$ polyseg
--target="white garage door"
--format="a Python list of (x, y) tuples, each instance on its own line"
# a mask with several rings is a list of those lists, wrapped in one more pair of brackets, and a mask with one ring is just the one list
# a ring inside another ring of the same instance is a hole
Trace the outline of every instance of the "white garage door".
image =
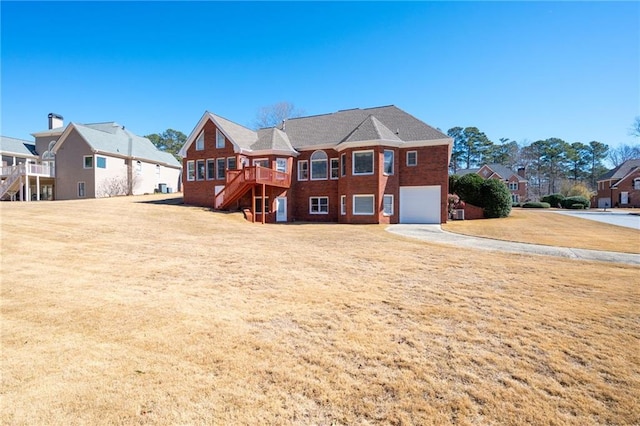
[(426, 224), (440, 224), (441, 190), (441, 186), (407, 186), (400, 188), (399, 196), (400, 212), (399, 222), (407, 224), (415, 223)]

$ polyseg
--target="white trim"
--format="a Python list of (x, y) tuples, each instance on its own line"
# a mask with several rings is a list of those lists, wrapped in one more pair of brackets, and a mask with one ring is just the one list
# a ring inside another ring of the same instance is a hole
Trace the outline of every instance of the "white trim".
[[(383, 216), (393, 216), (395, 212), (394, 205), (395, 201), (394, 196), (393, 194), (383, 194)], [(385, 198), (387, 197), (391, 197), (391, 212), (389, 213), (385, 213), (384, 209), (385, 203)]]
[[(255, 214), (263, 214), (264, 208), (264, 206), (261, 206), (261, 209), (258, 213), (258, 199), (262, 204), (262, 199), (263, 199), (262, 195), (258, 195), (254, 197), (256, 209)], [(271, 212), (269, 201), (268, 202), (269, 198), (270, 197), (266, 196), (264, 197), (266, 206), (268, 211), (264, 213), (266, 214), (270, 214)]]
[[(84, 155), (83, 158), (83, 169), (93, 169), (94, 167), (94, 155)], [(87, 158), (91, 158), (91, 166), (87, 167), (87, 163), (86, 160)]]
[[(414, 150), (410, 151), (407, 151), (406, 154), (406, 166), (409, 167), (416, 167), (418, 164), (418, 151)], [(415, 163), (411, 164), (409, 162), (409, 154), (411, 153), (415, 153)]]
[[(199, 135), (196, 139), (196, 151), (200, 151), (205, 149), (205, 142), (204, 131), (205, 130), (201, 131)], [(201, 142), (201, 147), (199, 147), (199, 146)]]
[[(215, 180), (216, 176), (216, 159), (214, 158), (207, 158), (205, 164), (205, 180)], [(209, 177), (209, 163), (213, 164), (212, 173), (211, 177), (210, 175)]]
[[(395, 151), (390, 149), (384, 149), (383, 152), (383, 167), (382, 174), (385, 176), (391, 176), (395, 174)], [(391, 160), (391, 171), (390, 173), (386, 173), (385, 168), (386, 159), (385, 161), (385, 153), (390, 152), (392, 157)]]
[[(186, 173), (187, 181), (191, 182), (197, 180), (195, 179), (196, 175), (195, 160), (188, 160), (187, 162)], [(191, 177), (189, 171), (190, 167), (189, 167), (191, 164), (192, 168), (193, 175)]]
[[(309, 214), (315, 215), (328, 214), (329, 210), (329, 197), (327, 196), (310, 196), (309, 199)], [(312, 209), (312, 200), (314, 199), (318, 199), (318, 200), (322, 199), (326, 199), (326, 207), (327, 211), (324, 212), (320, 211), (321, 204), (318, 201), (318, 207), (319, 211), (317, 212), (313, 212)]]
[[(340, 159), (339, 157), (329, 158), (329, 179), (334, 180), (335, 180), (339, 179), (340, 175)], [(332, 173), (333, 169), (332, 165), (333, 161), (337, 161), (337, 166), (336, 170), (337, 172), (336, 178), (335, 176), (334, 178)]]
[[(358, 151), (353, 151), (352, 154), (352, 176), (367, 176), (374, 175), (375, 173), (375, 151), (373, 150), (360, 150)], [(372, 163), (371, 172), (363, 173), (356, 173), (355, 160), (355, 155), (357, 154), (361, 154), (364, 153), (371, 153), (372, 161)]]
[[(226, 178), (226, 157), (218, 157), (220, 158), (216, 158), (216, 180), (225, 180)], [(220, 174), (220, 170), (219, 172), (220, 166), (220, 162), (221, 160), (223, 165), (222, 170), (223, 170), (222, 177)]]
[(341, 194), (340, 199), (341, 215), (346, 215), (347, 210), (346, 203), (346, 195), (342, 195)]
[(341, 153), (339, 159), (340, 157), (340, 177), (345, 177), (347, 174), (346, 157), (347, 159), (346, 153)]
[[(219, 128), (216, 128), (216, 140), (215, 145), (216, 149), (223, 149), (225, 148), (226, 140), (225, 134), (221, 132)], [(221, 147), (219, 143), (221, 137), (222, 138), (222, 142)]]
[[(205, 159), (199, 159), (197, 160), (196, 161), (196, 170), (195, 168), (196, 174), (196, 180), (198, 181), (202, 181), (206, 180), (206, 163)], [(202, 166), (202, 177), (200, 177), (200, 166)]]
[[(226, 170), (238, 170), (238, 164), (236, 156), (226, 157)], [(235, 160), (235, 167), (232, 169), (230, 166), (230, 160)]]
[[(308, 181), (309, 179), (309, 167), (308, 160), (298, 160), (297, 165), (297, 180), (300, 181)], [(302, 170), (300, 166), (303, 162), (304, 163), (308, 166), (306, 167), (307, 177), (305, 178), (301, 178), (300, 175), (301, 170)]]
[[(310, 171), (309, 176), (310, 180), (314, 181), (323, 180), (327, 180), (329, 177), (329, 158), (326, 152), (322, 150), (317, 150), (312, 153), (309, 159), (309, 166)], [(313, 167), (314, 163), (324, 162), (324, 169), (325, 175), (322, 177), (314, 178), (313, 173)], [(322, 159), (312, 159), (315, 154), (320, 153), (325, 157)]]
[[(252, 165), (255, 166), (257, 162), (262, 161), (267, 161), (267, 168), (270, 168), (270, 164), (269, 158), (265, 157), (260, 157), (262, 158), (253, 158), (252, 161)], [(265, 166), (260, 166), (263, 167)]]
[[(354, 194), (352, 199), (353, 203), (352, 208), (352, 213), (354, 216), (357, 215), (364, 215), (369, 216), (374, 215), (376, 211), (375, 198), (375, 194)], [(356, 211), (356, 198), (366, 198), (364, 197), (371, 198), (372, 200), (372, 211), (369, 213), (360, 213)]]
[(443, 145), (448, 145), (450, 150), (453, 144), (453, 139), (449, 138), (445, 138), (441, 139), (409, 141), (388, 140), (382, 139), (367, 141), (361, 141), (343, 142), (336, 145), (329, 145), (324, 149), (333, 149), (340, 152), (350, 148), (385, 146), (401, 148), (413, 148)]
[[(84, 181), (81, 181), (77, 182), (77, 198), (86, 198), (86, 182)], [(83, 194), (81, 196), (80, 193), (80, 186), (82, 183), (82, 190)]]

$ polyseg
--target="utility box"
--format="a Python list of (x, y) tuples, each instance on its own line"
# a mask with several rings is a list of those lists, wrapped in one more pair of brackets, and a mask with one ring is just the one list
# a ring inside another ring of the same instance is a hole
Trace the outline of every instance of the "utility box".
[(162, 193), (167, 193), (167, 184), (165, 183), (159, 183), (158, 186), (159, 192)]
[(465, 213), (464, 209), (456, 209), (455, 211), (454, 209), (453, 219), (456, 220), (464, 220), (465, 218), (464, 212)]

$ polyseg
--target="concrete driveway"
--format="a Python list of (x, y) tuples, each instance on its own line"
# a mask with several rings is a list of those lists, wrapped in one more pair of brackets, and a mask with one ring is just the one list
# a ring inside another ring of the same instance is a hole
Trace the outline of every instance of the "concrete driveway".
[(442, 231), (440, 225), (399, 224), (387, 226), (386, 231), (396, 234), (425, 241), (453, 245), (459, 247), (527, 254), (544, 255), (576, 259), (621, 263), (640, 266), (640, 255), (614, 252), (580, 249), (503, 241), (493, 239), (469, 236)]
[(630, 228), (640, 230), (640, 212), (634, 212), (614, 210), (605, 211), (601, 210), (592, 209), (590, 210), (550, 210), (554, 213), (572, 216), (587, 219)]

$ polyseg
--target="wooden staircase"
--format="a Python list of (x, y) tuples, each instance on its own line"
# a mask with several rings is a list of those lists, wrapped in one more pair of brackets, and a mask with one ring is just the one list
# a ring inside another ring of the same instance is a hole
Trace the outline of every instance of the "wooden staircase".
[(20, 178), (23, 173), (23, 167), (14, 167), (11, 173), (0, 184), (0, 199), (2, 199), (8, 195), (12, 197), (16, 194), (21, 183)]
[(228, 208), (254, 186), (258, 185), (277, 186), (275, 187), (289, 188), (291, 183), (291, 178), (290, 174), (272, 169), (259, 166), (252, 166), (237, 170), (231, 170), (227, 171), (227, 183), (223, 189), (216, 195), (214, 203), (214, 209), (223, 210)]

